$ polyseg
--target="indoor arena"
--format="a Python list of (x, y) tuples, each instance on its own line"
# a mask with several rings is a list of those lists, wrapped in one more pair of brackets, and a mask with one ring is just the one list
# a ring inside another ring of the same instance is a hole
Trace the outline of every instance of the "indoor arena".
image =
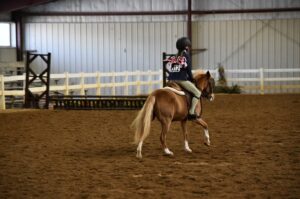
[(105, 0), (36, 0), (14, 1), (2, 0), (0, 7), (0, 198), (299, 198), (300, 192), (300, 1), (296, 0)]

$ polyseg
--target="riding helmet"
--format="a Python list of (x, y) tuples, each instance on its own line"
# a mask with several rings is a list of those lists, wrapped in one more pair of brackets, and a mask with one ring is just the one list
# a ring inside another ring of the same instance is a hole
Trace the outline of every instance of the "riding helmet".
[(191, 46), (191, 42), (189, 38), (185, 37), (182, 37), (178, 39), (176, 43), (176, 49), (177, 47), (178, 51), (182, 51), (186, 49), (185, 48), (188, 46)]

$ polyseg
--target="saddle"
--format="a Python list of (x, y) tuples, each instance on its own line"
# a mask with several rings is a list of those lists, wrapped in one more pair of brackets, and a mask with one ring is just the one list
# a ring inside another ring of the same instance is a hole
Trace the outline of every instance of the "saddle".
[(193, 94), (188, 91), (175, 82), (174, 81), (170, 81), (168, 82), (167, 83), (165, 88), (164, 86), (164, 89), (168, 89), (179, 95), (184, 96), (186, 97), (187, 107), (189, 111), (191, 105), (192, 99)]

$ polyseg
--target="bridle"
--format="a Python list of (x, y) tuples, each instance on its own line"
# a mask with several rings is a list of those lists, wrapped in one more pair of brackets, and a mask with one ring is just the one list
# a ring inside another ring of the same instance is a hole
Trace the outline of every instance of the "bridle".
[(207, 86), (203, 89), (201, 93), (201, 97), (205, 98), (211, 101), (212, 101), (214, 97), (213, 93), (214, 85), (215, 87), (215, 82), (213, 78), (211, 77), (210, 77), (207, 83)]

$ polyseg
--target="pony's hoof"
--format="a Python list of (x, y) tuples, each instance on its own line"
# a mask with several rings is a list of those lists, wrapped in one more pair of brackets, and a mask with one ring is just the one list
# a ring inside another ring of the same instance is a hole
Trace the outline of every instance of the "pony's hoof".
[(172, 152), (170, 153), (164, 153), (165, 156), (173, 157), (174, 155), (174, 153)]
[(139, 152), (137, 152), (136, 156), (138, 159), (142, 159), (142, 154)]
[(209, 146), (211, 145), (210, 142), (204, 142), (204, 145)]
[(192, 153), (192, 150), (189, 148), (185, 148), (185, 151), (189, 153)]
[(169, 156), (173, 156), (175, 154), (167, 148), (164, 149), (164, 154)]

